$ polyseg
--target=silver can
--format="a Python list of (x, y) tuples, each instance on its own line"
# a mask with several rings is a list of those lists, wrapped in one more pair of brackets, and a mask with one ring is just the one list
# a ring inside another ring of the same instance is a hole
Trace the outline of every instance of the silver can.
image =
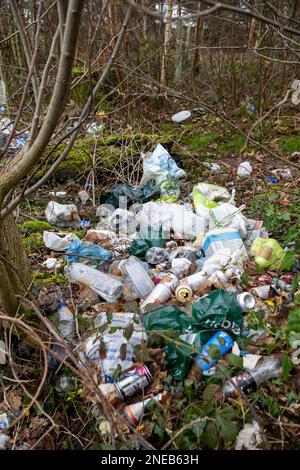
[(139, 392), (148, 386), (152, 381), (152, 375), (149, 370), (147, 366), (143, 365), (139, 365), (133, 370), (128, 372), (120, 379), (114, 383), (116, 390), (117, 395), (119, 399), (124, 400), (129, 397)]

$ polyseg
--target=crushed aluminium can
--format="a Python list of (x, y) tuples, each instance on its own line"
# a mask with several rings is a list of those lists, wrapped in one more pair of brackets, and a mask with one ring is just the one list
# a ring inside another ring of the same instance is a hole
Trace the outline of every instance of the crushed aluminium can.
[(140, 365), (131, 371), (125, 373), (123, 377), (115, 382), (114, 383), (116, 389), (116, 393), (119, 399), (124, 400), (129, 397), (141, 391), (149, 385), (152, 381), (152, 375), (146, 365)]

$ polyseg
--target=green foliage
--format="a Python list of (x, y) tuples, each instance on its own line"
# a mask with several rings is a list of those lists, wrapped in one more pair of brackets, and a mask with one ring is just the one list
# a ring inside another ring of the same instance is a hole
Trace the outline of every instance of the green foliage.
[(257, 392), (254, 394), (257, 398), (257, 403), (263, 411), (264, 410), (266, 409), (269, 414), (275, 418), (276, 418), (281, 415), (281, 410), (276, 398), (272, 396), (265, 396), (260, 393), (261, 392)]
[(185, 139), (185, 144), (189, 147), (193, 149), (197, 149), (202, 150), (207, 149), (209, 145), (217, 140), (218, 140), (218, 135), (214, 133), (205, 133), (207, 134), (198, 135), (190, 137), (186, 140)]
[[(218, 153), (229, 153), (227, 152), (237, 153), (243, 148), (244, 142), (244, 138), (240, 136), (241, 137), (232, 138), (232, 136), (227, 140), (222, 142), (218, 147)], [(221, 140), (225, 140), (224, 138)]]
[(52, 227), (49, 223), (45, 221), (35, 220), (31, 220), (18, 225), (18, 229), (22, 232), (28, 233), (32, 233), (51, 229)]
[(280, 271), (290, 271), (296, 258), (296, 257), (295, 253), (288, 251), (290, 252), (287, 252), (282, 261), (280, 267)]
[(243, 367), (243, 358), (234, 354), (231, 353), (227, 355), (228, 360), (229, 364), (237, 368), (242, 369)]
[(37, 250), (44, 247), (44, 244), (42, 234), (38, 233), (32, 233), (32, 234), (26, 237), (22, 240), (22, 243), (26, 251), (29, 253), (33, 251)]
[(201, 442), (204, 446), (205, 447), (209, 449), (215, 449), (217, 446), (219, 441), (218, 434), (218, 430), (216, 425), (215, 422), (209, 421), (205, 427), (205, 429), (202, 437)]
[(278, 138), (278, 143), (281, 150), (284, 152), (292, 153), (296, 151), (300, 151), (300, 139), (299, 137), (295, 137), (290, 139), (285, 138), (287, 137), (283, 137), (279, 139)]
[[(256, 218), (262, 218), (264, 221), (264, 226), (272, 232), (272, 237), (285, 243), (296, 242), (295, 246), (296, 252), (300, 252), (299, 234), (300, 236), (300, 190), (290, 194), (289, 195), (290, 202), (288, 206), (285, 204), (281, 204), (282, 199), (281, 198), (280, 193), (270, 188), (266, 193), (258, 194), (252, 203), (249, 208), (251, 214), (255, 215)], [(291, 256), (290, 254), (286, 261), (286, 268), (291, 261)]]
[(53, 275), (53, 274), (46, 272), (47, 273), (42, 273), (36, 272), (38, 273), (34, 273), (35, 283), (36, 284), (49, 284), (54, 283), (56, 284), (67, 285), (68, 283), (63, 274), (57, 274)]
[(287, 397), (288, 401), (288, 405), (292, 405), (290, 404), (297, 402), (299, 398), (298, 399), (298, 394), (293, 391), (289, 392), (289, 393)]
[(293, 367), (293, 365), (289, 357), (285, 354), (283, 358), (282, 365), (282, 376), (284, 380), (288, 380), (287, 379), (289, 375), (289, 374)]
[(300, 333), (300, 309), (299, 307), (295, 307), (297, 308), (294, 308), (290, 311), (288, 319), (288, 322), (285, 329), (286, 334), (290, 333), (291, 332), (295, 332)]
[(238, 428), (236, 424), (232, 421), (232, 417), (234, 417), (234, 413), (230, 413), (226, 410), (223, 411), (218, 413), (216, 413), (216, 424), (219, 434), (219, 435), (223, 440), (228, 441), (235, 441), (236, 437), (238, 433)]

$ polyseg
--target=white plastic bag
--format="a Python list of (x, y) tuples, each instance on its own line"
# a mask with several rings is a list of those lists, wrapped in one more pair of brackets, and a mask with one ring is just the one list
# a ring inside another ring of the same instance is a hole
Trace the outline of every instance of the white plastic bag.
[[(194, 239), (199, 233), (207, 231), (207, 221), (190, 211), (183, 205), (164, 202), (150, 202), (143, 205), (142, 211), (138, 212), (137, 219), (140, 225), (140, 233), (146, 238), (159, 238), (160, 227), (164, 238), (170, 238), (171, 231), (175, 231), (175, 238), (180, 239)], [(151, 227), (151, 233), (147, 230)]]
[(61, 261), (60, 261), (55, 258), (48, 258), (42, 263), (47, 269), (51, 270), (54, 269), (58, 269), (61, 265)]
[(151, 179), (155, 179), (157, 185), (160, 186), (162, 182), (166, 180), (169, 174), (173, 179), (180, 179), (186, 177), (186, 172), (178, 167), (178, 166), (167, 150), (159, 143), (154, 150), (150, 155), (143, 155), (143, 176), (139, 186), (142, 186)]
[(184, 121), (191, 117), (191, 112), (187, 110), (183, 110), (185, 111), (181, 111), (173, 115), (172, 114), (171, 120), (176, 123), (179, 123)]
[(259, 425), (256, 421), (252, 421), (252, 424), (245, 424), (243, 428), (239, 433), (237, 437), (235, 446), (235, 450), (255, 450), (259, 448), (263, 442), (261, 434)]
[(230, 204), (234, 204), (234, 200), (235, 190), (233, 189), (231, 196), (226, 188), (213, 184), (204, 182), (196, 185), (193, 189), (193, 198), (196, 214), (208, 220), (209, 218), (209, 210), (214, 209), (224, 202), (229, 202)]
[(85, 190), (82, 190), (78, 192), (78, 196), (81, 202), (85, 205), (90, 198), (90, 197), (89, 193)]
[(227, 203), (223, 203), (216, 207), (209, 210), (209, 230), (212, 230), (216, 228), (231, 228), (239, 231), (244, 239), (247, 235), (247, 230), (246, 221), (245, 217), (240, 212), (246, 207), (243, 205), (239, 208), (238, 208), (231, 204)]
[(74, 240), (78, 240), (78, 237), (74, 234), (69, 234), (62, 236), (62, 237), (55, 233), (54, 232), (44, 231), (43, 234), (43, 240), (45, 244), (46, 247), (52, 250), (57, 251), (66, 251), (71, 244)]
[(72, 204), (64, 205), (65, 204), (60, 204), (54, 201), (50, 201), (47, 206), (45, 213), (47, 221), (51, 224), (63, 227), (71, 225), (79, 225), (80, 220), (77, 209), (76, 205)]
[[(104, 332), (93, 335), (86, 341), (84, 347), (85, 355), (89, 361), (98, 365), (101, 371), (102, 376), (106, 382), (112, 382), (115, 371), (119, 368), (123, 371), (133, 366), (133, 359), (135, 355), (134, 349), (136, 345), (141, 344), (142, 340), (146, 340), (147, 336), (142, 325), (135, 314), (131, 313), (114, 313), (110, 322), (106, 313), (102, 311), (97, 317), (95, 321), (95, 328), (99, 328), (107, 324), (107, 327)], [(125, 331), (131, 325), (133, 325), (133, 332), (129, 339), (126, 339), (124, 335)], [(105, 358), (100, 359), (100, 344), (103, 344), (106, 352)], [(126, 345), (126, 353), (124, 358), (120, 358), (122, 345)], [(110, 329), (117, 329), (111, 333)]]
[(240, 164), (237, 171), (237, 175), (240, 177), (246, 177), (250, 176), (253, 170), (251, 165), (249, 162), (245, 161)]
[(134, 213), (125, 209), (117, 208), (108, 218), (108, 224), (110, 230), (116, 233), (122, 232), (122, 234), (127, 235), (133, 234), (135, 232), (137, 223), (136, 224), (135, 218), (136, 218)]

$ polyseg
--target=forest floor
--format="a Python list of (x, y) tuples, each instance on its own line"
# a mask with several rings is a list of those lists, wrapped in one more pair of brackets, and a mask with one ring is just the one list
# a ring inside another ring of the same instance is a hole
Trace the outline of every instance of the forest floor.
[[(97, 203), (101, 192), (121, 181), (137, 184), (141, 175), (139, 152), (158, 143), (164, 143), (177, 162), (187, 173), (186, 182), (182, 185), (183, 202), (189, 202), (193, 184), (202, 181), (207, 181), (236, 190), (236, 206), (247, 204), (243, 214), (252, 219), (262, 220), (271, 237), (294, 252), (295, 258), (299, 257), (300, 212), (299, 171), (292, 163), (300, 164), (299, 155), (290, 156), (300, 149), (300, 139), (291, 121), (290, 128), (278, 121), (256, 132), (256, 138), (262, 139), (266, 147), (288, 161), (277, 159), (256, 145), (250, 145), (241, 156), (244, 139), (217, 118), (200, 115), (178, 126), (167, 120), (153, 121), (142, 129), (133, 125), (122, 131), (115, 130), (111, 139), (108, 132), (96, 138), (86, 137), (77, 142), (75, 149), (55, 178), (20, 206), (16, 214), (18, 225), (34, 275), (31, 291), (28, 296), (51, 321), (54, 312), (51, 305), (61, 293), (77, 311), (78, 337), (87, 337), (92, 329), (93, 320), (99, 312), (138, 311), (138, 302), (121, 302), (111, 305), (67, 282), (63, 266), (55, 272), (47, 270), (42, 263), (51, 255), (63, 261), (63, 257), (46, 249), (43, 240), (43, 230), (54, 230), (46, 222), (44, 210), (50, 199), (49, 191), (68, 191), (63, 203), (76, 203), (81, 219), (90, 219), (93, 228), (99, 220), (91, 200), (85, 206), (79, 202), (77, 194), (84, 186), (94, 163), (96, 187), (94, 195)], [(224, 380), (224, 375), (219, 373), (201, 380), (191, 371), (183, 382), (173, 382), (169, 367), (165, 364), (161, 344), (150, 343), (147, 359), (156, 372), (154, 381), (150, 388), (151, 394), (166, 390), (171, 398), (161, 405), (148, 408), (137, 429), (140, 436), (157, 449), (230, 449), (235, 447), (236, 437), (245, 424), (257, 420), (263, 437), (258, 447), (276, 449), (299, 449), (300, 435), (300, 366), (292, 363), (293, 341), (300, 338), (300, 296), (296, 294), (300, 271), (294, 268), (292, 275), (293, 296), (273, 291), (268, 301), (260, 301), (262, 308), (248, 319), (253, 328), (264, 328), (267, 336), (250, 348), (252, 353), (264, 356), (275, 355), (283, 360), (283, 375), (264, 384), (246, 400), (241, 397), (221, 403), (214, 399)], [(44, 367), (41, 354), (25, 336), (11, 331), (11, 352), (16, 376), (25, 382), (21, 384), (13, 377), (10, 365), (5, 365), (1, 380), (6, 391), (4, 411), (8, 409), (20, 419), (11, 432), (10, 448), (25, 443), (35, 449), (134, 449), (139, 438), (124, 424), (120, 435), (112, 442), (109, 423), (86, 385), (65, 364), (42, 389), (37, 401), (27, 409), (41, 379)], [(246, 267), (242, 282), (246, 290), (258, 284), (259, 273), (251, 263)], [(221, 363), (226, 373), (233, 377), (241, 371), (241, 363), (229, 355)], [(56, 387), (56, 377), (60, 374), (67, 375), (74, 384), (72, 390), (59, 392)], [(254, 170), (249, 178), (238, 178), (236, 174), (239, 163), (248, 160)], [(21, 318), (32, 328), (44, 330), (35, 314), (29, 309)], [(274, 174), (272, 170), (288, 168), (292, 176), (286, 179)], [(214, 173), (206, 166), (206, 162), (220, 164), (220, 169)], [(141, 394), (131, 398), (126, 404), (139, 401)], [(273, 278), (284, 273), (270, 271)], [(77, 235), (81, 238), (86, 234), (82, 229)], [(113, 166), (107, 155), (115, 158)]]

